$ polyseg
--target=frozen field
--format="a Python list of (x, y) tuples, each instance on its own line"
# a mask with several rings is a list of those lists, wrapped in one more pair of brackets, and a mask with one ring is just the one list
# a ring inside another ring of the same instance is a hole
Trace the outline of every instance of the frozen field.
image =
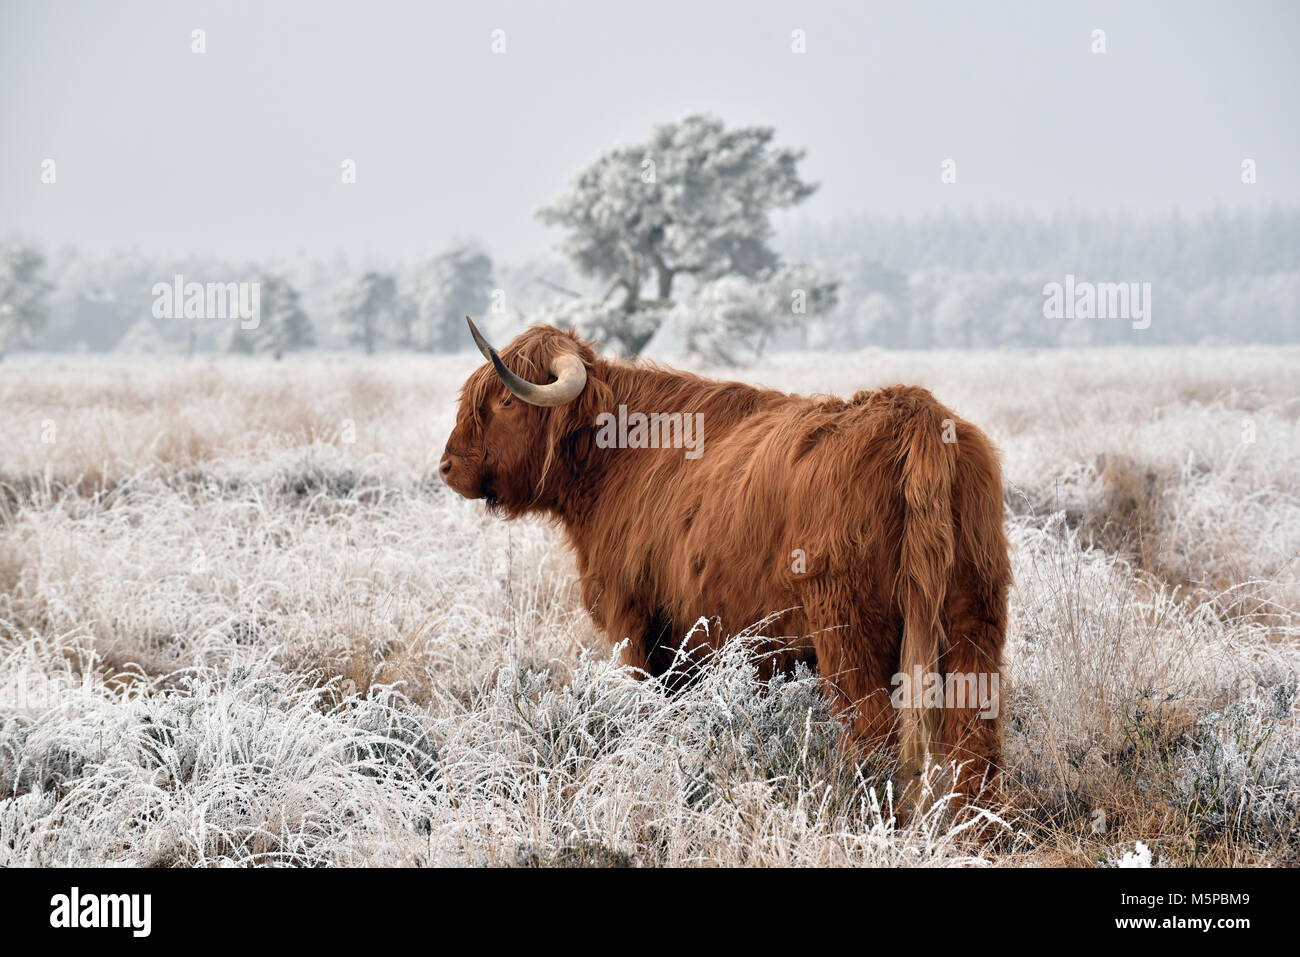
[(572, 562), (547, 524), (502, 522), (444, 489), (434, 471), (453, 418), (456, 390), (479, 357), (138, 358), (11, 355), (0, 369), (0, 864), (537, 864), (729, 865), (1098, 864), (1116, 861), (1143, 841), (1158, 865), (1300, 864), (1300, 734), (1294, 708), (1300, 647), (1300, 349), (1241, 349), (787, 355), (727, 376), (801, 392), (844, 393), (899, 381), (922, 384), (990, 434), (1002, 449), (1015, 574), (1006, 686), (1008, 777), (998, 839), (980, 845), (949, 824), (942, 804), (904, 827), (891, 821), (883, 772), (844, 761), (814, 677), (797, 676), (760, 695), (740, 647), (718, 659), (698, 684), (676, 698), (619, 670), (577, 603)]

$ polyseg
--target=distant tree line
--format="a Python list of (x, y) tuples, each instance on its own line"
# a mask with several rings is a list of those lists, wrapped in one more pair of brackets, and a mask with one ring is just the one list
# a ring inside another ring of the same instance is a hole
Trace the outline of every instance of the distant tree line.
[(368, 354), (387, 347), (425, 351), (455, 351), (465, 346), (465, 315), (481, 314), (489, 308), (494, 286), (492, 261), (484, 251), (470, 243), (453, 248), (417, 266), (408, 291), (403, 292), (395, 275), (371, 270), (344, 282), (334, 293), (334, 309), (349, 343), (362, 348)]
[[(383, 349), (453, 351), (463, 347), (464, 316), (489, 309), (493, 287), (491, 258), (474, 243), (462, 243), (406, 271), (369, 269), (353, 272), (345, 263), (301, 262), (280, 267), (248, 266), (198, 258), (177, 261), (150, 259), (133, 252), (102, 258), (85, 258), (65, 247), (49, 258), (31, 245), (12, 243), (0, 247), (0, 358), (9, 348), (30, 347), (49, 350), (192, 353), (197, 351), (279, 355), (320, 345), (359, 347), (370, 353)], [(255, 284), (259, 314), (256, 322), (241, 322), (236, 318), (186, 317), (180, 302), (159, 313), (154, 288), (169, 285), (178, 275), (184, 284)]]
[[(438, 352), (470, 348), (463, 317), (474, 314), (500, 340), (533, 321), (572, 327), (617, 354), (688, 354), (721, 364), (744, 365), (772, 349), (1049, 347), (1118, 344), (1284, 342), (1300, 341), (1300, 210), (1212, 211), (1194, 217), (1059, 213), (1047, 217), (995, 212), (902, 219), (868, 217), (787, 228), (779, 242), (770, 217), (803, 201), (817, 189), (798, 174), (803, 152), (776, 146), (770, 127), (728, 127), (715, 117), (692, 116), (654, 127), (645, 141), (601, 153), (538, 217), (562, 230), (561, 255), (499, 267), (478, 243), (464, 241), (415, 264), (353, 263), (343, 258), (241, 264), (208, 260), (158, 261), (133, 252), (87, 259), (69, 247), (46, 253), (17, 242), (0, 247), (0, 357), (13, 348), (188, 353), (207, 351), (276, 355), (311, 347)], [(151, 289), (179, 275), (202, 283), (258, 282), (261, 314), (257, 324), (159, 316)], [(1150, 284), (1150, 324), (1054, 313), (1045, 305), (1048, 287), (1076, 279), (1088, 284)]]
[[(800, 203), (816, 189), (797, 174), (802, 152), (773, 146), (774, 130), (764, 127), (728, 128), (715, 117), (692, 116), (653, 128), (647, 141), (602, 154), (538, 217), (567, 231), (562, 247), (568, 261), (557, 274), (551, 262), (494, 276), (494, 262), (476, 243), (460, 243), (413, 268), (333, 268), (318, 262), (240, 268), (200, 261), (160, 264), (134, 254), (89, 262), (64, 249), (52, 264), (54, 301), (23, 306), (39, 287), (40, 255), (27, 250), (16, 263), (31, 295), (14, 294), (14, 316), (38, 314), (13, 323), (15, 338), (44, 347), (168, 352), (209, 350), (276, 355), (317, 345), (347, 345), (370, 354), (386, 349), (449, 351), (467, 347), (463, 316), (477, 313), (494, 332), (540, 320), (569, 326), (624, 355), (637, 355), (661, 334), (689, 354), (736, 365), (755, 359), (783, 332), (835, 306), (837, 283), (810, 266), (785, 263), (772, 244), (771, 211)], [(147, 290), (174, 275), (201, 283), (255, 282), (260, 289), (260, 320), (252, 325), (226, 320), (221, 327), (192, 318), (178, 323), (175, 310), (150, 311)], [(604, 288), (603, 295), (585, 287), (590, 281)], [(321, 317), (332, 319), (326, 330), (316, 328)]]
[[(1259, 210), (1212, 210), (1195, 216), (1173, 213), (1158, 216), (1058, 213), (1048, 217), (991, 212), (979, 215), (946, 215), (904, 220), (869, 217), (789, 230), (786, 247), (801, 256), (825, 262), (842, 282), (838, 307), (791, 332), (779, 345), (786, 348), (966, 348), (970, 347), (1265, 343), (1300, 342), (1300, 210), (1275, 207)], [(1044, 314), (1045, 285), (1062, 282), (1067, 275), (1088, 283), (1151, 283), (1151, 325), (1143, 330), (1113, 319), (1050, 318)]]

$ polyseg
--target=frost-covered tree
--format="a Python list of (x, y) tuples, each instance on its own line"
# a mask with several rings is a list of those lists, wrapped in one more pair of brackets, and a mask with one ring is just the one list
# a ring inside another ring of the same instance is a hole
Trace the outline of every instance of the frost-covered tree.
[(350, 343), (362, 345), (367, 354), (373, 354), (377, 346), (384, 343), (406, 343), (409, 339), (409, 315), (398, 295), (396, 280), (392, 275), (371, 271), (347, 281), (340, 286), (335, 295), (335, 306), (340, 327)]
[(655, 331), (639, 312), (671, 308), (675, 279), (686, 274), (703, 283), (729, 274), (760, 279), (776, 268), (780, 259), (770, 247), (770, 211), (800, 203), (817, 188), (801, 179), (796, 168), (804, 152), (772, 147), (774, 131), (767, 127), (726, 128), (718, 118), (695, 115), (653, 129), (647, 142), (608, 151), (580, 173), (567, 192), (537, 214), (545, 223), (566, 228), (569, 234), (561, 247), (582, 274), (610, 283), (605, 299), (622, 289), (621, 310), (627, 322), (610, 336), (626, 353), (637, 354)]
[(149, 317), (137, 320), (126, 332), (116, 345), (115, 352), (140, 355), (155, 355), (168, 351), (168, 345), (165, 338), (159, 328), (157, 320)]
[(0, 360), (11, 346), (29, 342), (45, 325), (48, 319), (48, 298), (53, 286), (43, 278), (44, 257), (33, 248), (15, 247), (0, 253)]
[(673, 311), (663, 305), (652, 308), (644, 304), (637, 310), (625, 311), (621, 305), (588, 298), (572, 299), (559, 301), (535, 313), (531, 320), (563, 328), (574, 328), (584, 336), (602, 343), (612, 343), (621, 347), (626, 353), (634, 355), (654, 334)]
[(256, 327), (247, 330), (238, 323), (230, 325), (225, 343), (225, 350), (229, 352), (254, 353), (271, 353), (277, 358), (285, 352), (313, 347), (316, 343), (312, 322), (300, 305), (300, 294), (284, 277), (263, 274), (259, 279), (259, 321)]
[(744, 365), (756, 361), (773, 338), (802, 316), (821, 315), (834, 308), (837, 302), (836, 283), (821, 280), (812, 268), (805, 266), (790, 266), (779, 269), (763, 280), (740, 276), (725, 276), (702, 285), (696, 293), (674, 309), (669, 319), (675, 332), (682, 337), (685, 352), (712, 362), (728, 365)]
[(846, 333), (841, 339), (841, 344), (846, 340), (854, 345), (862, 342), (891, 346), (905, 345), (907, 328), (907, 314), (897, 301), (884, 292), (872, 290), (860, 299), (848, 319)]
[(483, 314), (487, 307), (493, 290), (493, 266), (491, 258), (476, 244), (462, 244), (434, 257), (420, 266), (415, 273), (411, 305), (413, 312), (410, 337), (412, 347), (429, 351), (453, 351), (466, 343), (465, 315)]

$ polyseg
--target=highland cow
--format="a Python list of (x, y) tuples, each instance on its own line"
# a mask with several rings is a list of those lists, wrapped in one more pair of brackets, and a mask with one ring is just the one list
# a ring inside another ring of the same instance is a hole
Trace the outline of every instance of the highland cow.
[[(901, 749), (905, 775), (915, 775), (930, 761), (951, 760), (959, 768), (958, 790), (968, 798), (995, 779), (1000, 759), (1001, 711), (978, 701), (946, 702), (923, 693), (911, 676), (977, 676), (996, 689), (1002, 665), (1010, 574), (999, 463), (994, 447), (982, 432), (947, 409), (923, 388), (902, 385), (857, 392), (852, 398), (802, 397), (648, 365), (603, 358), (574, 333), (543, 326), (527, 329), (498, 354), (469, 323), (487, 364), (473, 372), (462, 390), (457, 420), (439, 467), (444, 482), (464, 497), (482, 499), (509, 518), (540, 513), (558, 521), (575, 553), (583, 601), (596, 624), (612, 642), (624, 642), (624, 661), (649, 676), (675, 675), (674, 661), (757, 624), (768, 667), (815, 664), (856, 745)], [(703, 454), (692, 458), (665, 444), (597, 441), (599, 424), (628, 410), (695, 417), (703, 431)], [(910, 692), (898, 708), (899, 682)]]

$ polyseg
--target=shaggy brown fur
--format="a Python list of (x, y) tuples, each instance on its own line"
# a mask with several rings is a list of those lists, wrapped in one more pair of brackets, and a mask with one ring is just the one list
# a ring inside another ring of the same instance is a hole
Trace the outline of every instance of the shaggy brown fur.
[[(1010, 569), (1003, 526), (1002, 488), (996, 451), (981, 431), (945, 409), (923, 388), (900, 386), (858, 392), (850, 399), (800, 397), (652, 366), (606, 360), (573, 334), (544, 326), (527, 329), (501, 352), (511, 371), (542, 384), (553, 357), (563, 351), (577, 353), (588, 370), (587, 386), (573, 403), (556, 408), (538, 408), (511, 397), (487, 363), (468, 378), (441, 469), (448, 484), (464, 496), (484, 499), (510, 517), (539, 512), (559, 520), (576, 555), (584, 601), (597, 625), (615, 642), (627, 639), (625, 661), (653, 676), (666, 673), (683, 638), (702, 617), (714, 625), (693, 631), (693, 642), (702, 647), (775, 615), (762, 632), (777, 666), (814, 661), (859, 744), (901, 746), (913, 773), (927, 755), (964, 762), (957, 787), (968, 797), (993, 780), (1000, 758), (1001, 720), (978, 716), (979, 706), (895, 709), (890, 702), (896, 673), (1000, 673)], [(703, 413), (704, 455), (688, 460), (681, 449), (598, 448), (596, 417), (621, 405), (639, 412)]]

